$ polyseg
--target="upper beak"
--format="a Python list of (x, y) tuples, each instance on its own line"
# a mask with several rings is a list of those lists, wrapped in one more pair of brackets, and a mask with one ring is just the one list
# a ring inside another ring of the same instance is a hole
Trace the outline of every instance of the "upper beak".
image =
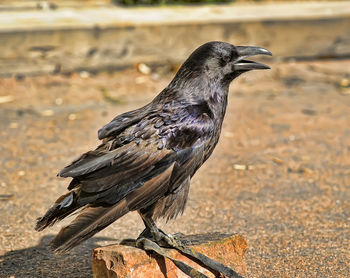
[(246, 71), (256, 69), (270, 69), (270, 67), (264, 64), (253, 61), (245, 60), (244, 59), (251, 56), (258, 55), (267, 55), (272, 56), (272, 53), (266, 49), (260, 47), (246, 46), (237, 46), (238, 59), (235, 61), (233, 66), (235, 71), (241, 71), (239, 70)]

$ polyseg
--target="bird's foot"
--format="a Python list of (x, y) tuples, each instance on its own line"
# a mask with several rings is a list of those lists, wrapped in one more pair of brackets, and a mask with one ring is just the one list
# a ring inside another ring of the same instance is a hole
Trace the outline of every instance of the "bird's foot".
[(179, 269), (190, 277), (193, 278), (209, 278), (209, 277), (200, 272), (188, 265), (182, 262), (175, 259), (170, 255), (169, 254), (169, 249), (160, 247), (157, 243), (147, 238), (139, 236), (137, 240), (136, 241), (136, 247), (137, 247), (146, 251), (152, 251), (156, 253), (161, 256), (165, 257), (172, 261)]
[(184, 245), (184, 243), (180, 238), (185, 234), (179, 233), (173, 234), (173, 235), (165, 233), (165, 232), (160, 229), (154, 229), (152, 230), (148, 228), (145, 228), (141, 234), (139, 235), (138, 239), (142, 238), (146, 238), (155, 242), (160, 246), (163, 247), (169, 247), (177, 249)]
[(159, 233), (157, 243), (165, 247), (170, 247), (179, 250), (180, 250), (186, 247), (185, 246), (181, 240), (180, 241), (179, 236), (178, 234), (170, 235), (172, 234), (167, 234), (160, 230), (160, 235)]
[[(160, 255), (167, 257), (173, 261), (179, 268), (191, 277), (207, 277), (201, 273), (196, 271), (191, 267), (170, 257), (167, 252), (167, 248), (171, 248), (175, 249), (179, 251), (196, 262), (201, 264), (214, 271), (219, 275), (221, 274), (227, 277), (243, 278), (239, 274), (230, 268), (200, 253), (185, 245), (181, 240), (177, 233), (175, 236), (167, 234), (158, 228), (152, 219), (153, 218), (148, 218), (141, 214), (141, 216), (145, 224), (146, 228), (141, 234), (136, 242), (136, 246), (145, 250), (152, 250)], [(197, 276), (192, 276), (187, 273), (191, 273), (195, 271)], [(186, 268), (187, 272), (183, 270)]]
[[(145, 250), (151, 250), (157, 253), (170, 259), (183, 271), (187, 274), (182, 268), (194, 270), (192, 268), (182, 262), (176, 261), (167, 254), (167, 248), (172, 248), (177, 250), (205, 266), (209, 269), (216, 271), (219, 274), (229, 277), (241, 278), (243, 277), (229, 267), (198, 252), (187, 246), (180, 238), (180, 234), (171, 235), (165, 233), (159, 229), (151, 231), (143, 232), (137, 240), (136, 245), (138, 247)], [(151, 238), (146, 238), (143, 236), (151, 234)], [(192, 276), (195, 277), (206, 277), (205, 275), (203, 276)], [(198, 272), (200, 275), (204, 275), (202, 273)]]

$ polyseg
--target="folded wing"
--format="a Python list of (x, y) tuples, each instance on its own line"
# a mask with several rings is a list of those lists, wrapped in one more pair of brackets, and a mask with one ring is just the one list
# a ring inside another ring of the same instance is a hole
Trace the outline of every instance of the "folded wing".
[(193, 175), (203, 162), (206, 143), (210, 140), (212, 125), (210, 117), (201, 113), (191, 114), (193, 107), (189, 109), (181, 108), (176, 115), (180, 117), (181, 121), (174, 117), (174, 111), (166, 111), (151, 114), (136, 121), (132, 120), (130, 125), (119, 129), (111, 124), (108, 128), (101, 132), (102, 137), (117, 134), (116, 136), (107, 138), (104, 143), (95, 150), (85, 154), (61, 171), (58, 176), (73, 178), (68, 188), (70, 192), (60, 197), (43, 217), (38, 220), (36, 229), (41, 230), (79, 209), (82, 209), (80, 213), (70, 225), (62, 229), (53, 241), (51, 246), (58, 252), (64, 252), (90, 237), (130, 211), (137, 210), (150, 206), (161, 198), (172, 193)]

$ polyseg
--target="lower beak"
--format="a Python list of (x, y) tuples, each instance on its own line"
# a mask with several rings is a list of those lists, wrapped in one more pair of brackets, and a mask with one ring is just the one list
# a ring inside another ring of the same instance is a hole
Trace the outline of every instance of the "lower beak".
[(244, 46), (237, 46), (237, 52), (239, 57), (238, 58), (233, 65), (235, 71), (247, 71), (257, 69), (270, 69), (270, 67), (264, 64), (253, 61), (246, 60), (244, 59), (251, 56), (260, 55), (265, 55), (272, 56), (272, 53), (266, 49), (260, 47)]

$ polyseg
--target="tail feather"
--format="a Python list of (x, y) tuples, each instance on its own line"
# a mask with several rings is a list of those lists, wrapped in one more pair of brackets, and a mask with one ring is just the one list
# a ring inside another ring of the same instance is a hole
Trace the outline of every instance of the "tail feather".
[(77, 194), (73, 191), (72, 191), (68, 193), (64, 195), (63, 195), (56, 200), (54, 204), (46, 213), (43, 217), (37, 219), (37, 222), (34, 230), (41, 231), (46, 228), (46, 227), (51, 226), (56, 222), (63, 219), (63, 218), (72, 213), (81, 207), (83, 206), (77, 203)]
[(53, 240), (51, 243), (51, 246), (55, 253), (63, 253), (71, 249), (83, 241), (89, 238), (124, 215), (129, 211), (129, 210), (125, 199), (110, 207), (106, 207), (98, 206), (100, 207), (89, 206), (83, 209), (82, 211), (71, 224), (61, 229), (59, 233)]
[(134, 181), (143, 185), (127, 193), (121, 200), (118, 194), (114, 197), (116, 203), (112, 205), (106, 194), (109, 190), (98, 192), (84, 194), (80, 187), (76, 187), (69, 193), (60, 197), (55, 203), (53, 207), (45, 214), (45, 216), (38, 220), (36, 228), (39, 231), (81, 208), (78, 216), (74, 219), (72, 223), (62, 229), (50, 244), (55, 253), (62, 253), (66, 252), (103, 229), (130, 211), (142, 209), (151, 205), (167, 192), (175, 163), (171, 161), (173, 163), (162, 165), (149, 173), (142, 180)]

